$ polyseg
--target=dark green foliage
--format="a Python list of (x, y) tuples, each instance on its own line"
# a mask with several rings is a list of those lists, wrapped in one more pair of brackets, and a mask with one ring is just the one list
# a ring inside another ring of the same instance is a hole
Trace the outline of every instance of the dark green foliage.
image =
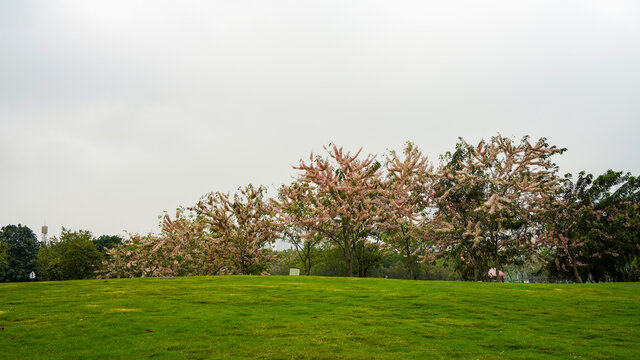
[(8, 256), (9, 245), (7, 243), (1, 242), (0, 243), (0, 279), (3, 279), (9, 265), (9, 261)]
[(379, 244), (366, 241), (362, 241), (354, 244), (355, 250), (354, 248), (353, 254), (356, 261), (356, 267), (353, 271), (357, 271), (357, 277), (369, 277), (375, 275), (371, 272), (378, 268), (382, 262), (383, 254)]
[(63, 228), (62, 233), (59, 240), (54, 238), (51, 244), (42, 247), (38, 254), (37, 263), (38, 271), (42, 280), (65, 280), (94, 278), (94, 272), (103, 258), (103, 254), (98, 251), (95, 245), (90, 232), (81, 230), (77, 231), (71, 231)]
[[(414, 271), (411, 279), (418, 280), (461, 280), (461, 277), (452, 264), (445, 262), (443, 258), (431, 263), (416, 263), (414, 266)], [(392, 252), (383, 256), (381, 266), (381, 270), (373, 273), (378, 277), (386, 277), (390, 279), (409, 279), (406, 267), (406, 258), (401, 254), (397, 252)]]
[(312, 269), (311, 273), (312, 275), (331, 276), (346, 276), (346, 265), (344, 259), (342, 250), (337, 247), (333, 247), (329, 245), (324, 245), (318, 249), (318, 252), (316, 256), (316, 263)]
[[(353, 276), (364, 277), (382, 277), (384, 276), (381, 270), (383, 254), (378, 245), (370, 242), (358, 242), (353, 250), (354, 261)], [(325, 244), (325, 245), (317, 248), (315, 264), (311, 272), (312, 275), (329, 276), (347, 276), (347, 267), (343, 255), (342, 249)]]
[[(366, 277), (386, 277), (392, 279), (407, 279), (405, 259), (400, 253), (393, 251), (384, 253), (377, 249), (368, 246), (365, 257), (359, 256), (370, 261), (361, 267), (360, 262), (356, 261), (354, 270), (363, 269), (366, 265)], [(324, 244), (314, 249), (314, 265), (310, 275), (323, 276), (345, 276), (347, 271), (341, 249)], [(453, 266), (445, 263), (442, 259), (432, 263), (419, 263), (415, 265), (414, 279), (423, 280), (461, 280)], [(288, 249), (278, 253), (280, 261), (271, 271), (271, 275), (288, 275), (291, 267), (303, 268), (299, 258), (294, 249)], [(361, 277), (365, 274), (362, 270)]]
[(101, 236), (93, 240), (97, 250), (102, 253), (106, 253), (110, 249), (111, 249), (120, 244), (122, 244), (122, 238), (116, 235), (101, 235)]
[(548, 267), (550, 274), (553, 278), (566, 279), (577, 281), (640, 281), (640, 211), (638, 203), (640, 192), (640, 178), (610, 170), (596, 178), (592, 175), (581, 172), (575, 182), (571, 181), (571, 175), (566, 176), (563, 198), (563, 206), (556, 208), (551, 215), (554, 235), (564, 235), (565, 241), (556, 241), (551, 254), (553, 258)]
[[(10, 225), (3, 227), (0, 231), (0, 242), (6, 244), (3, 249), (7, 252), (4, 276), (0, 279), (3, 281), (25, 281), (29, 280), (29, 274), (36, 269), (35, 262), (40, 245), (31, 229), (25, 226), (20, 225)], [(0, 258), (0, 267), (2, 261)]]

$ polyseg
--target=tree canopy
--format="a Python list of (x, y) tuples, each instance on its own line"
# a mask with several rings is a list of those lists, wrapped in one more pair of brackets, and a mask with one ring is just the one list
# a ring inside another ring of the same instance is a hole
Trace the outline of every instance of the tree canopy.
[(504, 266), (518, 261), (532, 250), (533, 241), (541, 229), (541, 216), (549, 205), (558, 188), (557, 166), (550, 160), (553, 155), (561, 153), (565, 150), (550, 146), (543, 137), (533, 144), (525, 137), (518, 143), (498, 135), (486, 142), (482, 141), (475, 147), (462, 139), (453, 153), (447, 153), (443, 158), (445, 163), (438, 176), (435, 195), (438, 210), (432, 226), (437, 234), (431, 257), (446, 256), (455, 261), (460, 261), (461, 267), (472, 271), (475, 280), (485, 277), (491, 267), (499, 270)]
[(571, 278), (577, 282), (583, 282), (586, 278), (597, 282), (609, 278), (616, 281), (626, 281), (639, 278), (638, 263), (640, 256), (640, 213), (638, 205), (640, 194), (640, 179), (629, 174), (610, 170), (597, 177), (581, 172), (574, 182), (569, 174), (565, 180), (562, 194), (549, 213), (548, 230), (541, 238), (541, 246), (549, 248), (551, 252), (546, 259), (550, 265), (548, 269), (554, 275), (561, 278)]
[(0, 243), (7, 244), (4, 246), (6, 253), (6, 263), (4, 273), (3, 281), (27, 281), (31, 272), (36, 270), (36, 258), (40, 245), (35, 235), (32, 230), (25, 226), (19, 225), (8, 225), (3, 227), (0, 231)]
[(98, 267), (103, 257), (102, 253), (98, 251), (93, 241), (93, 236), (91, 232), (84, 230), (73, 231), (63, 228), (59, 239), (54, 237), (49, 244), (43, 246), (38, 253), (37, 260), (37, 265), (38, 271), (42, 280), (64, 280), (93, 278)]

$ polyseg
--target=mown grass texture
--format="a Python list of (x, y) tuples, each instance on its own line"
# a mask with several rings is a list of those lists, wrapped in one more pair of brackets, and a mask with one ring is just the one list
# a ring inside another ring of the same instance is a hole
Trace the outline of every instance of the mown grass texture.
[(458, 358), (481, 359), (581, 358), (586, 359), (640, 359), (640, 284), (620, 283), (569, 285), (448, 282), (375, 279), (271, 276), (218, 276), (209, 277), (121, 279), (0, 284), (0, 359), (170, 359), (245, 358), (268, 359), (442, 359)]

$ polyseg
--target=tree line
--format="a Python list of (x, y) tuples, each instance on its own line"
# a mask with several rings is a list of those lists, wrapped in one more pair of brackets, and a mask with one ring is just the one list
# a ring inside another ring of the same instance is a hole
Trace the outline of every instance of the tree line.
[[(283, 266), (298, 266), (307, 274), (354, 276), (389, 276), (416, 279), (434, 278), (473, 280), (489, 280), (495, 274), (520, 270), (557, 280), (584, 281), (636, 281), (640, 279), (640, 216), (638, 210), (639, 178), (627, 173), (611, 171), (595, 176), (582, 172), (575, 178), (570, 175), (560, 176), (554, 159), (566, 150), (548, 144), (545, 137), (532, 142), (528, 136), (518, 141), (498, 135), (473, 145), (461, 138), (455, 149), (442, 155), (438, 164), (432, 164), (415, 144), (408, 142), (401, 152), (391, 151), (380, 157), (358, 151), (353, 154), (331, 143), (322, 154), (313, 154), (294, 167), (297, 175), (291, 183), (280, 186), (275, 197), (268, 197), (265, 186), (243, 186), (234, 195), (217, 192), (207, 194), (191, 207), (181, 208), (174, 217), (165, 214), (158, 234), (135, 235), (107, 250), (91, 270), (100, 277), (184, 276), (228, 274), (262, 274), (282, 272)], [(276, 251), (271, 246), (279, 239), (291, 245), (290, 250)]]
[(107, 257), (107, 251), (122, 243), (122, 238), (114, 235), (102, 235), (98, 237), (94, 237), (91, 232), (83, 230), (73, 231), (63, 228), (60, 237), (54, 237), (46, 243), (38, 241), (36, 236), (31, 229), (18, 223), (18, 225), (6, 225), (0, 229), (0, 281), (30, 281), (30, 273), (34, 272), (38, 280), (66, 280), (95, 278), (96, 272)]

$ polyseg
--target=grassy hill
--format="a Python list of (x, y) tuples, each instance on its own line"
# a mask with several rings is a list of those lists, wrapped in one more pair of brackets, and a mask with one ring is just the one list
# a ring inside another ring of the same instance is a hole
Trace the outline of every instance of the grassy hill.
[(0, 359), (48, 358), (52, 359), (233, 358), (295, 359), (300, 358), (396, 359), (457, 358), (487, 359), (500, 358), (614, 358), (640, 359), (640, 283), (567, 285), (435, 282), (349, 278), (221, 276), (214, 277), (124, 279), (0, 284)]

